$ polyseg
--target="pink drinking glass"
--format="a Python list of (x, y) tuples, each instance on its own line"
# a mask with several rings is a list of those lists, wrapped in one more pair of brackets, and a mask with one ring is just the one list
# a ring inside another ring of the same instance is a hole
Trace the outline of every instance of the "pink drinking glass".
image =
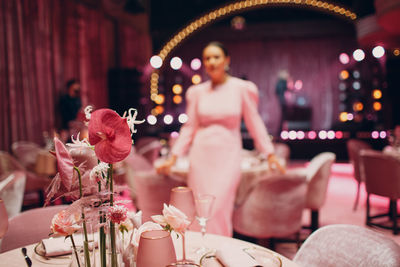
[(2, 238), (4, 236), (8, 229), (8, 217), (5, 205), (3, 200), (1, 198), (0, 201), (0, 238)]
[(153, 230), (151, 231), (147, 231), (142, 233), (140, 238), (137, 255), (137, 267), (164, 267), (172, 263), (176, 262), (176, 256), (174, 246), (169, 232), (162, 230)]
[[(175, 207), (181, 211), (187, 216), (191, 224), (194, 221), (196, 213), (194, 200), (194, 196), (192, 190), (188, 187), (183, 186), (179, 186), (171, 189), (170, 200), (169, 205), (171, 205)], [(185, 237), (185, 233), (182, 233), (182, 260), (179, 262), (186, 262), (191, 261), (186, 259)]]

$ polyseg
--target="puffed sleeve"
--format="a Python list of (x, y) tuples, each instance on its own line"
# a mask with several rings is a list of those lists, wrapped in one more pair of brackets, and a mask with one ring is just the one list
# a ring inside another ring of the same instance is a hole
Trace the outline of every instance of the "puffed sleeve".
[(258, 90), (255, 84), (249, 81), (246, 81), (246, 85), (242, 92), (242, 110), (245, 123), (248, 130), (250, 134), (253, 139), (256, 149), (260, 152), (266, 155), (266, 156), (274, 152), (274, 148), (263, 121), (258, 111)]
[(178, 156), (182, 156), (187, 153), (188, 149), (192, 142), (193, 138), (198, 126), (197, 111), (197, 91), (195, 87), (189, 87), (187, 91), (185, 96), (186, 100), (186, 113), (188, 116), (188, 121), (181, 127), (179, 136), (171, 150), (171, 154)]

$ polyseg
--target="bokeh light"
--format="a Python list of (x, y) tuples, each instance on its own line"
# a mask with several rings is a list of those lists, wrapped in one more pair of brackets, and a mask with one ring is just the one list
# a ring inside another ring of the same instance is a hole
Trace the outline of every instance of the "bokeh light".
[(162, 94), (158, 94), (155, 99), (154, 102), (159, 105), (163, 104), (165, 100), (165, 96)]
[(317, 135), (318, 134), (314, 131), (309, 131), (311, 132), (307, 132), (309, 133), (307, 134), (309, 139), (313, 140), (316, 139)]
[(163, 119), (164, 123), (168, 125), (172, 123), (173, 122), (173, 118), (172, 115), (166, 114), (168, 115), (165, 115)]
[(377, 46), (372, 49), (372, 53), (375, 58), (379, 58), (383, 57), (385, 53), (385, 49), (381, 46)]
[(318, 137), (321, 139), (326, 139), (327, 137), (327, 132), (325, 130), (321, 130), (320, 132), (319, 130)]
[(172, 90), (174, 94), (181, 94), (183, 90), (183, 88), (181, 84), (175, 84), (174, 86), (173, 84)]
[(178, 95), (174, 95), (176, 96), (173, 96), (173, 102), (176, 104), (180, 104), (182, 101), (182, 96)]
[(195, 71), (200, 69), (202, 65), (201, 60), (199, 58), (196, 58), (192, 59), (192, 60), (190, 65), (193, 70), (195, 70)]
[(356, 111), (362, 111), (364, 106), (361, 102), (355, 102), (353, 105), (353, 110)]
[(349, 78), (349, 72), (346, 70), (342, 70), (340, 73), (339, 78), (342, 80), (347, 80), (345, 79)]
[(157, 119), (156, 116), (152, 115), (148, 115), (147, 118), (147, 120), (148, 124), (153, 125), (155, 125), (157, 123)]
[(303, 86), (303, 82), (300, 80), (296, 80), (296, 83), (295, 81), (294, 86), (295, 90), (299, 91), (300, 90), (301, 90)]
[(382, 104), (379, 102), (374, 102), (373, 105), (373, 109), (376, 111), (380, 111), (382, 108)]
[(195, 84), (199, 84), (201, 81), (202, 80), (200, 75), (198, 74), (196, 74), (192, 76), (192, 83)]
[(182, 64), (183, 64), (181, 59), (178, 57), (173, 57), (170, 62), (170, 64), (171, 68), (175, 70), (179, 70), (182, 66)]
[(282, 131), (280, 135), (283, 140), (284, 140), (288, 139), (289, 135), (289, 132), (287, 131)]
[(382, 98), (382, 91), (378, 89), (374, 89), (372, 93), (372, 95), (374, 99), (378, 99)]
[(183, 113), (179, 115), (178, 120), (181, 124), (182, 122), (182, 124), (187, 122), (188, 121), (188, 117), (187, 114)]
[(290, 130), (288, 135), (290, 140), (295, 140), (297, 138), (297, 134), (296, 131), (292, 130)]
[(350, 62), (350, 58), (349, 58), (348, 54), (344, 53), (341, 53), (339, 56), (339, 61), (343, 64), (348, 64)]
[(339, 116), (339, 120), (342, 122), (346, 122), (347, 120), (347, 114), (349, 113), (345, 112), (341, 112)]
[(353, 58), (357, 61), (362, 61), (365, 57), (365, 53), (362, 49), (358, 49), (354, 51), (353, 54)]
[(157, 55), (155, 55), (150, 58), (150, 64), (153, 68), (157, 69), (161, 67), (163, 63), (163, 61), (161, 57)]

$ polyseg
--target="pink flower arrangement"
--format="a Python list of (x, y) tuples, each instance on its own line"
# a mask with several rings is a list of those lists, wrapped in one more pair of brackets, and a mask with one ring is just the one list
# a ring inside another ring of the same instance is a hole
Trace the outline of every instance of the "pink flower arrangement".
[(116, 205), (108, 208), (107, 218), (112, 222), (118, 224), (119, 224), (126, 220), (127, 219), (127, 215), (128, 209), (125, 207), (121, 205)]
[(162, 211), (163, 215), (154, 215), (150, 217), (157, 223), (164, 227), (164, 229), (168, 230), (172, 230), (178, 233), (183, 234), (186, 230), (190, 224), (190, 222), (185, 214), (174, 206), (170, 205), (169, 206), (164, 203), (164, 207)]

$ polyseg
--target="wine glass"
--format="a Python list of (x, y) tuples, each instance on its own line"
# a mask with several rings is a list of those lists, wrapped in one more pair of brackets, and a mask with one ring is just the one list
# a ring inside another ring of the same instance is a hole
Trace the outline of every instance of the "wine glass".
[[(180, 187), (175, 187), (171, 189), (170, 200), (169, 204), (175, 207), (181, 211), (187, 216), (189, 221), (190, 221), (190, 225), (194, 221), (196, 212), (195, 209), (195, 203), (193, 194), (192, 190), (188, 187), (182, 186), (178, 186)], [(182, 233), (182, 260), (178, 262), (190, 262), (190, 260), (186, 259), (185, 238), (185, 233)]]
[(196, 217), (196, 218), (198, 222), (201, 227), (202, 241), (202, 247), (196, 250), (197, 253), (202, 254), (211, 250), (207, 248), (204, 243), (204, 239), (206, 232), (206, 227), (208, 219), (211, 217), (213, 204), (215, 200), (215, 196), (208, 194), (200, 194), (195, 197)]
[(8, 229), (8, 217), (5, 205), (3, 200), (0, 197), (0, 238), (2, 238), (4, 236)]

